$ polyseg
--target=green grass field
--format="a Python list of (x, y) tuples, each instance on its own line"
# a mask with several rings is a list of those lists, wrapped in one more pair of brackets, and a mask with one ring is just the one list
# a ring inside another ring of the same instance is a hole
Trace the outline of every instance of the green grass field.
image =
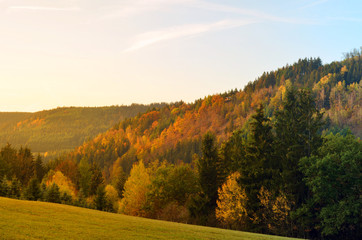
[(0, 239), (240, 239), (245, 240), (290, 239), (281, 237), (220, 229), (168, 222), (135, 217), (118, 214), (109, 213), (93, 210), (58, 204), (17, 200), (0, 197)]

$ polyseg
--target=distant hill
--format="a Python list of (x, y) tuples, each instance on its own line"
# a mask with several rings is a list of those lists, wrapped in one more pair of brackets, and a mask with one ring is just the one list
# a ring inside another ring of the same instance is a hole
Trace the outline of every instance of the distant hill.
[(32, 113), (22, 112), (0, 112), (0, 131), (3, 132), (14, 127), (14, 123), (17, 123), (24, 120), (28, 118), (32, 115)]
[(5, 198), (0, 197), (0, 224), (1, 228), (0, 235), (0, 239), (231, 239), (260, 240), (295, 239), (290, 238), (252, 233), (192, 225), (161, 221), (110, 213), (58, 204), (32, 201), (24, 201)]
[(301, 59), (292, 65), (285, 66), (275, 71), (265, 73), (255, 81), (247, 84), (243, 90), (234, 90), (221, 94), (217, 94), (200, 99), (191, 104), (180, 102), (173, 104), (169, 104), (162, 108), (151, 110), (145, 113), (123, 121), (106, 132), (85, 143), (71, 154), (71, 158), (78, 162), (84, 157), (91, 162), (97, 162), (104, 170), (105, 176), (111, 174), (112, 164), (120, 164), (127, 173), (134, 162), (143, 159), (146, 163), (156, 160), (174, 163), (181, 162), (191, 163), (194, 154), (200, 154), (201, 137), (209, 130), (215, 133), (220, 143), (231, 135), (234, 130), (243, 129), (247, 134), (249, 117), (253, 114), (257, 106), (262, 103), (265, 107), (266, 114), (273, 119), (273, 114), (281, 105), (286, 89), (292, 85), (298, 88), (307, 88), (314, 93), (317, 107), (323, 112), (326, 120), (329, 124), (326, 131), (343, 132), (349, 129), (357, 136), (362, 137), (362, 81), (362, 55), (356, 55), (341, 61), (323, 65), (320, 58)]
[(13, 147), (27, 146), (35, 152), (59, 152), (73, 149), (81, 144), (85, 141), (93, 138), (99, 134), (107, 130), (124, 119), (133, 117), (140, 113), (145, 112), (153, 108), (159, 108), (164, 106), (164, 104), (158, 104), (144, 105), (134, 104), (130, 106), (91, 107), (65, 107), (49, 110), (32, 113), (14, 113), (0, 112), (0, 145), (5, 145), (8, 141)]

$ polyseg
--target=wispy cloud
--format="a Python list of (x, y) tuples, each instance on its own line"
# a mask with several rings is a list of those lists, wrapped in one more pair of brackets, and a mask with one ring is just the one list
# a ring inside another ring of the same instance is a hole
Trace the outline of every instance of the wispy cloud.
[(11, 10), (22, 10), (39, 11), (78, 11), (81, 9), (77, 8), (61, 8), (51, 7), (33, 6), (11, 6), (7, 8)]
[(152, 31), (141, 34), (137, 37), (135, 42), (128, 48), (123, 51), (128, 52), (135, 51), (153, 44), (164, 41), (169, 40), (192, 36), (212, 31), (222, 30), (223, 29), (239, 27), (245, 25), (251, 24), (257, 22), (253, 20), (225, 20), (207, 24), (190, 24), (186, 25), (178, 26), (157, 31)]
[(111, 11), (100, 18), (101, 19), (106, 19), (123, 18), (135, 16), (140, 15), (147, 12), (151, 12), (163, 10), (168, 8), (168, 7), (180, 5), (189, 5), (198, 0), (128, 0), (117, 3), (116, 5), (106, 7), (109, 9), (111, 9)]
[(205, 1), (196, 1), (193, 3), (193, 7), (211, 11), (223, 12), (240, 14), (241, 15), (251, 17), (255, 17), (259, 19), (275, 21), (280, 22), (296, 23), (301, 22), (294, 19), (292, 19), (284, 18), (268, 14), (261, 11), (251, 10), (253, 9), (242, 8), (236, 7), (220, 4), (212, 3)]
[(304, 9), (314, 7), (314, 6), (328, 2), (328, 0), (316, 0), (318, 1), (314, 1), (298, 9)]
[(211, 2), (206, 0), (125, 0), (113, 6), (109, 6), (103, 10), (106, 14), (96, 20), (103, 20), (121, 18), (128, 18), (136, 16), (141, 16), (145, 13), (152, 12), (160, 12), (164, 11), (168, 12), (177, 11), (182, 7), (199, 11), (208, 12), (227, 13), (221, 15), (230, 15), (230, 12), (235, 18), (242, 19), (251, 19), (249, 20), (227, 20), (204, 24), (191, 24), (171, 27), (165, 29), (145, 32), (135, 37), (135, 41), (131, 45), (131, 46), (125, 49), (124, 52), (132, 52), (159, 42), (195, 35), (211, 31), (215, 31), (227, 28), (232, 28), (256, 22), (266, 21), (273, 22), (279, 22), (293, 24), (315, 24), (315, 22), (305, 19), (289, 18), (273, 15), (262, 11)]
[[(313, 22), (303, 19), (298, 19), (281, 17), (269, 14), (264, 12), (251, 9), (231, 6), (222, 4), (214, 3), (203, 0), (132, 0), (128, 1), (124, 1), (118, 5), (112, 6), (113, 10), (100, 18), (103, 19), (126, 18), (143, 14), (147, 12), (160, 11), (169, 9), (170, 10), (176, 10), (178, 6), (197, 9), (209, 11), (221, 12), (238, 14), (244, 17), (254, 17), (260, 19), (278, 22), (292, 23), (299, 24), (312, 24)], [(328, 0), (319, 0), (314, 4), (320, 4), (317, 2), (324, 2)]]

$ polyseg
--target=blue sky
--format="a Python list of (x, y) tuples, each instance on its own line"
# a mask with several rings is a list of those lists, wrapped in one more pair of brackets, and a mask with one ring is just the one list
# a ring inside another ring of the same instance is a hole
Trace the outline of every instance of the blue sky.
[(218, 93), (237, 88), (243, 88), (246, 83), (255, 79), (265, 71), (271, 71), (305, 57), (321, 57), (323, 63), (341, 60), (343, 53), (362, 46), (362, 1), (312, 0), (280, 1), (249, 1), (171, 0), (0, 0), (0, 111), (35, 111), (63, 106), (98, 106), (140, 103), (185, 101), (190, 102), (210, 94)]

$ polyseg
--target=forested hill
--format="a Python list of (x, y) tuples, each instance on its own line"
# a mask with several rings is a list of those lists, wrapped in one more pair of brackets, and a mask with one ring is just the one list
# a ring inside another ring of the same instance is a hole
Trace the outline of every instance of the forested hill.
[(361, 239), (360, 229), (362, 204), (360, 186), (362, 142), (355, 135), (362, 137), (362, 81), (362, 49), (349, 54), (344, 61), (323, 65), (320, 59), (302, 59), (292, 65), (264, 74), (241, 91), (235, 90), (206, 97), (189, 104), (182, 102), (163, 105), (154, 105), (143, 113), (130, 112), (129, 117), (116, 124), (110, 122), (121, 110), (115, 107), (97, 109), (81, 108), (64, 108), (35, 114), (20, 121), (21, 115), (12, 115), (17, 122), (12, 133), (28, 133), (31, 139), (40, 139), (45, 144), (67, 144), (72, 138), (68, 134), (67, 129), (72, 133), (97, 134), (94, 129), (106, 128), (105, 121), (114, 126), (66, 154), (44, 163), (40, 154), (35, 158), (28, 148), (15, 149), (9, 145), (2, 147), (0, 153), (0, 196), (69, 204), (131, 215), (256, 232), (313, 239)]
[(125, 172), (129, 172), (134, 162), (143, 159), (145, 163), (157, 160), (173, 163), (182, 162), (191, 162), (194, 154), (200, 154), (201, 137), (208, 131), (212, 131), (216, 136), (219, 143), (228, 138), (233, 131), (243, 129), (246, 135), (248, 131), (248, 120), (259, 104), (264, 104), (266, 115), (273, 121), (275, 117), (273, 113), (281, 106), (287, 88), (291, 86), (310, 89), (315, 97), (317, 107), (324, 113), (324, 118), (329, 122), (327, 131), (338, 132), (346, 132), (348, 128), (356, 135), (362, 137), (361, 125), (362, 113), (361, 103), (362, 99), (362, 52), (354, 51), (353, 53), (347, 54), (345, 60), (323, 65), (320, 58), (301, 59), (292, 65), (285, 66), (275, 71), (265, 73), (255, 81), (248, 83), (242, 91), (234, 90), (221, 94), (217, 94), (200, 99), (191, 104), (180, 102), (168, 105), (160, 109), (154, 109), (133, 118), (129, 118), (106, 132), (83, 144), (72, 153), (71, 158), (77, 162), (83, 159), (93, 162), (97, 162), (101, 167), (106, 178), (111, 177), (112, 169), (122, 166)]
[(0, 113), (0, 143), (3, 147), (7, 142), (15, 147), (26, 146), (30, 148), (35, 152), (60, 152), (66, 150), (71, 150), (80, 145), (85, 141), (93, 138), (99, 134), (106, 131), (117, 123), (127, 118), (133, 117), (140, 113), (145, 112), (153, 108), (159, 108), (164, 106), (164, 104), (141, 105), (137, 104), (129, 106), (93, 107), (66, 107), (32, 113), (11, 113), (4, 112)]

